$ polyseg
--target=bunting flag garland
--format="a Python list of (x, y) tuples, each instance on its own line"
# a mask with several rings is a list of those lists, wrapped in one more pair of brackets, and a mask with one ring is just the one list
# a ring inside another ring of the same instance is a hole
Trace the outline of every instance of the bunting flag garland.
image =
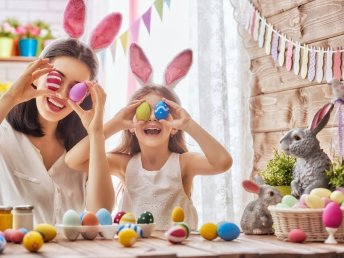
[(341, 77), (341, 54), (339, 50), (338, 48), (334, 56), (334, 78), (338, 79), (339, 81)]
[(297, 75), (299, 74), (300, 68), (300, 51), (301, 47), (300, 43), (297, 43), (297, 45), (295, 47), (294, 64), (294, 74)]
[(316, 62), (315, 57), (315, 53), (314, 48), (312, 48), (310, 53), (309, 62), (308, 75), (308, 79), (309, 81), (313, 81), (315, 76), (315, 71), (316, 73), (315, 66)]
[(324, 61), (323, 63), (324, 57), (324, 48), (321, 48), (320, 52), (318, 54), (317, 65), (316, 72), (317, 78), (317, 82), (320, 83), (322, 82), (324, 72), (323, 71), (323, 67)]
[(286, 61), (286, 67), (287, 71), (290, 71), (292, 66), (292, 62), (293, 48), (293, 42), (291, 41), (288, 42), (288, 47)]
[(301, 74), (301, 78), (304, 79), (306, 78), (308, 69), (307, 70), (308, 66), (308, 53), (309, 51), (307, 46), (304, 46), (303, 57), (302, 57)]
[(327, 83), (331, 83), (333, 77), (332, 72), (332, 51), (328, 48), (326, 52), (326, 81)]

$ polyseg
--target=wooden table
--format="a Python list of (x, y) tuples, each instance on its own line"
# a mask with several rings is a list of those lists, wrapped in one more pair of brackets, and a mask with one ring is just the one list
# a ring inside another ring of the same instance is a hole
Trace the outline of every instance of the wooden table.
[(59, 236), (54, 241), (49, 243), (45, 243), (38, 253), (29, 253), (22, 245), (18, 244), (8, 243), (3, 253), (0, 258), (12, 258), (45, 257), (54, 258), (59, 257), (68, 258), (91, 257), (121, 257), (125, 258), (132, 257), (162, 257), (166, 258), (181, 257), (201, 257), (242, 258), (247, 257), (251, 258), (260, 257), (275, 257), (279, 258), (292, 257), (317, 257), (325, 258), (344, 257), (344, 244), (331, 245), (320, 243), (295, 244), (278, 240), (273, 236), (251, 236), (241, 235), (236, 241), (226, 242), (219, 239), (212, 241), (205, 240), (198, 235), (192, 235), (183, 244), (175, 245), (170, 244), (165, 238), (162, 232), (154, 232), (151, 238), (143, 239), (136, 242), (132, 248), (123, 248), (116, 239), (112, 240), (106, 240), (98, 239), (90, 241), (86, 240), (70, 241), (66, 240)]

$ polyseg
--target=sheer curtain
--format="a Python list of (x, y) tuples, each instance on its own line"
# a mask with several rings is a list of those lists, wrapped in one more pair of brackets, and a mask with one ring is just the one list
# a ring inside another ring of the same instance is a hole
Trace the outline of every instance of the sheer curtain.
[[(248, 100), (250, 95), (248, 65), (242, 43), (237, 32), (237, 25), (233, 15), (234, 9), (229, 0), (192, 0), (188, 1), (180, 0), (172, 0), (169, 8), (164, 4), (164, 13), (162, 22), (153, 5), (152, 10), (151, 32), (149, 35), (142, 22), (138, 42), (144, 50), (154, 69), (153, 82), (161, 83), (164, 70), (171, 59), (178, 53), (186, 48), (192, 48), (194, 55), (194, 62), (189, 74), (176, 86), (176, 91), (182, 101), (182, 105), (196, 121), (226, 147), (233, 157), (234, 162), (232, 168), (225, 173), (214, 176), (197, 176), (194, 181), (192, 198), (199, 215), (199, 224), (206, 222), (217, 222), (227, 220), (239, 223), (242, 211), (248, 200), (248, 194), (244, 192), (240, 182), (251, 174), (253, 153), (249, 122), (249, 111)], [(107, 93), (106, 120), (110, 119), (115, 113), (127, 103), (128, 70), (129, 72), (128, 59), (118, 39), (113, 56), (109, 49), (100, 55), (103, 66), (102, 80)], [(128, 29), (129, 23), (129, 1), (102, 1), (106, 8), (102, 8), (99, 1), (87, 0), (99, 6), (93, 12), (104, 16), (103, 10), (120, 11), (123, 15), (123, 24), (119, 35)], [(153, 0), (139, 1), (139, 17), (153, 4)], [(189, 151), (201, 151), (196, 143), (191, 137), (187, 137)], [(107, 141), (107, 150), (113, 149), (118, 142), (119, 134)]]

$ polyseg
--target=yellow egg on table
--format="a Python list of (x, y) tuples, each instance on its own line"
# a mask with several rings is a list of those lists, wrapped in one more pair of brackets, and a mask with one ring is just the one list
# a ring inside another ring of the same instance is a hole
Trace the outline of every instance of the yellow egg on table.
[(30, 231), (24, 236), (23, 240), (23, 244), (25, 248), (31, 252), (37, 252), (42, 246), (44, 241), (42, 235), (38, 232), (34, 231)]
[(177, 206), (173, 209), (171, 216), (172, 221), (175, 222), (183, 222), (184, 220), (184, 211), (181, 207)]
[(122, 230), (121, 230), (119, 234), (118, 235), (118, 240), (122, 245), (126, 247), (130, 247), (135, 243), (137, 238), (137, 234), (133, 229), (127, 228)]
[(344, 199), (344, 193), (340, 191), (336, 190), (332, 192), (330, 197), (331, 201), (333, 201), (339, 204), (343, 203)]
[(331, 193), (332, 192), (328, 189), (324, 188), (315, 188), (311, 190), (310, 194), (312, 195), (316, 195), (320, 197), (330, 197)]
[(136, 218), (134, 214), (130, 212), (129, 212), (125, 214), (121, 217), (119, 224), (136, 224)]
[(325, 206), (324, 201), (321, 199), (322, 198), (316, 195), (306, 195), (304, 200), (307, 206), (307, 207), (312, 208), (323, 208)]
[(57, 234), (57, 231), (55, 227), (49, 224), (39, 224), (33, 229), (38, 232), (43, 236), (44, 242), (48, 242), (54, 239)]
[(204, 239), (208, 240), (212, 240), (216, 238), (217, 238), (217, 225), (213, 223), (206, 223), (202, 225), (200, 229), (200, 234)]

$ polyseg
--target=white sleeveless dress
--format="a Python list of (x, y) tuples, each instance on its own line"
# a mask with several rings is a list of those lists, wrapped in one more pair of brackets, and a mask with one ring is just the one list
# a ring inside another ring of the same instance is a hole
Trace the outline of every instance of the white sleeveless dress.
[(185, 213), (185, 217), (184, 221), (187, 222), (191, 229), (196, 230), (198, 221), (197, 212), (191, 200), (185, 193), (182, 181), (179, 158), (180, 154), (176, 153), (172, 153), (160, 170), (156, 171), (147, 171), (142, 167), (141, 154), (139, 153), (130, 159), (127, 166), (125, 178), (125, 183), (123, 197), (122, 201), (120, 205), (120, 210), (134, 213), (137, 219), (141, 213), (148, 211), (153, 214), (156, 225), (155, 229), (160, 230), (166, 230), (172, 225), (171, 216), (172, 211), (175, 206), (179, 206), (183, 208)]

